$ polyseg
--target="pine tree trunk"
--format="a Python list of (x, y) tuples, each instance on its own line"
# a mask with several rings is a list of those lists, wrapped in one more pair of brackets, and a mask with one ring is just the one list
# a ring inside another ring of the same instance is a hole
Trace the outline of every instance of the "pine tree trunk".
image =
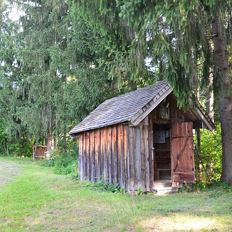
[(213, 82), (214, 76), (212, 72), (212, 69), (210, 75), (209, 73), (208, 82), (208, 89), (206, 97), (207, 97), (206, 108), (206, 110), (212, 120), (214, 121), (214, 94), (213, 87), (214, 83)]
[(229, 69), (226, 39), (224, 29), (224, 24), (222, 20), (219, 11), (212, 24), (212, 28), (214, 37), (213, 39), (214, 47), (214, 62), (216, 74), (220, 79), (220, 92), (219, 97), (220, 119), (222, 131), (222, 148), (223, 152), (222, 157), (222, 175), (221, 180), (232, 184), (232, 85), (231, 80), (229, 74)]

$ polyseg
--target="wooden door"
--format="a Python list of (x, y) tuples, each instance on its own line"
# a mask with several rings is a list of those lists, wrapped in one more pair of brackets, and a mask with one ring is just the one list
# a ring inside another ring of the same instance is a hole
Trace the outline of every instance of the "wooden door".
[(171, 161), (172, 183), (173, 187), (177, 187), (182, 183), (193, 183), (195, 179), (194, 158), (193, 135), (193, 123), (191, 122), (182, 122), (180, 123), (176, 123), (172, 124), (171, 133)]

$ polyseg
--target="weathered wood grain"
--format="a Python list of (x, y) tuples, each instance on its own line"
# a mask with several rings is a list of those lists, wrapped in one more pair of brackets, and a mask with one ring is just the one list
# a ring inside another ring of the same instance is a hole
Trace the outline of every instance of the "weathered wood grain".
[(101, 136), (102, 131), (99, 129), (99, 133), (98, 137), (99, 135), (99, 139), (98, 154), (98, 158), (99, 168), (99, 172), (98, 181), (104, 180), (103, 179), (103, 168), (104, 162), (103, 164), (104, 160), (104, 157), (102, 153), (102, 149)]
[(78, 138), (79, 143), (79, 147), (78, 162), (78, 171), (80, 180), (83, 180), (83, 141), (82, 137), (84, 136), (80, 135)]
[(129, 190), (128, 189), (128, 161), (127, 159), (129, 151), (128, 150), (128, 127), (127, 125), (123, 125), (123, 139), (124, 137), (123, 141), (124, 145), (123, 143), (124, 155), (123, 153), (124, 157), (124, 171), (125, 185), (125, 189)]
[(128, 158), (129, 166), (129, 190), (133, 192), (135, 188), (135, 128), (133, 127), (129, 127), (129, 154)]
[(94, 131), (90, 131), (92, 132), (89, 132), (90, 136), (90, 179), (93, 183), (94, 181), (94, 168), (95, 170), (94, 165), (94, 155), (95, 157), (94, 150)]
[(89, 141), (89, 132), (86, 132), (85, 134), (85, 138), (86, 144), (85, 142), (86, 157), (86, 165), (87, 163), (86, 168), (86, 180), (91, 180), (90, 177), (90, 156)]
[(144, 123), (144, 139), (145, 155), (145, 173), (146, 179), (145, 177), (146, 182), (146, 186), (145, 186), (147, 191), (150, 191), (150, 172), (149, 155), (149, 123), (148, 118), (145, 118)]
[(134, 159), (135, 179), (135, 189), (139, 189), (143, 187), (141, 181), (142, 178), (140, 177), (142, 176), (141, 173), (141, 134), (140, 127), (136, 127), (135, 130), (135, 137), (134, 141), (135, 145)]
[(171, 150), (171, 154), (172, 164), (171, 166), (173, 186), (177, 186), (181, 183), (185, 182), (186, 183), (193, 183), (195, 178), (194, 160), (193, 143), (193, 136), (192, 129), (193, 125), (192, 122), (180, 122), (182, 123), (177, 123), (173, 124), (172, 129)]
[(123, 187), (124, 188), (125, 188), (124, 173), (124, 166), (123, 145), (124, 145), (123, 140), (123, 125), (119, 125), (117, 128), (117, 139), (118, 143), (117, 146), (118, 146), (117, 150), (118, 158), (117, 156), (118, 162), (118, 181), (119, 185)]
[(151, 117), (149, 117), (148, 135), (149, 152), (149, 167), (150, 165), (149, 169), (150, 173), (149, 172), (150, 184), (150, 191), (154, 190), (153, 189), (154, 181), (154, 162), (153, 145), (153, 121)]
[(117, 184), (117, 146), (116, 148), (117, 143), (116, 139), (117, 133), (117, 127), (115, 126), (113, 126), (111, 132), (111, 180), (113, 184)]
[(82, 146), (83, 162), (83, 175), (82, 173), (83, 180), (86, 180), (87, 178), (87, 160), (86, 145), (86, 133), (82, 134)]
[(101, 166), (99, 158), (100, 154), (100, 133), (99, 133), (100, 131), (99, 130), (95, 130), (95, 135), (94, 133), (95, 141), (95, 172), (94, 170), (95, 181), (99, 181), (100, 179), (100, 168)]
[(107, 129), (107, 161), (108, 165), (107, 163), (108, 175), (108, 181), (111, 185), (112, 183), (112, 142), (111, 138), (112, 134), (112, 128), (110, 127), (108, 128)]
[(102, 148), (104, 159), (104, 166), (103, 164), (104, 168), (103, 166), (104, 172), (103, 170), (104, 180), (107, 184), (108, 182), (108, 161), (107, 146), (107, 129), (105, 128), (101, 130), (103, 131), (102, 136), (101, 138), (103, 142), (104, 141), (103, 143), (102, 141)]
[(140, 136), (141, 150), (141, 185), (144, 190), (145, 190), (146, 182), (146, 169), (145, 162), (146, 164), (145, 148), (144, 130), (144, 123), (141, 123), (140, 128), (141, 138)]

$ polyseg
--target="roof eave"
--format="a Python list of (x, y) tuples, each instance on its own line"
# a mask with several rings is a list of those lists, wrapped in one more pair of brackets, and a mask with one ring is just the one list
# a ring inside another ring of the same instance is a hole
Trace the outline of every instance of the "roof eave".
[(130, 121), (130, 123), (134, 126), (136, 126), (146, 117), (164, 100), (173, 90), (170, 86), (167, 86), (161, 93), (157, 95), (151, 100), (141, 109), (134, 115)]
[(75, 130), (71, 130), (69, 133), (69, 134), (71, 137), (75, 137), (84, 132), (91, 131), (91, 130), (95, 130), (111, 126), (118, 124), (125, 123), (129, 123), (129, 120), (123, 119), (121, 120), (119, 120), (112, 123), (109, 123), (98, 126), (87, 128), (89, 129)]
[(215, 125), (214, 124), (210, 119), (210, 121), (205, 117), (204, 113), (202, 113), (200, 109), (199, 110), (198, 106), (196, 106), (195, 111), (197, 114), (199, 118), (205, 125), (208, 130), (213, 131), (215, 129)]

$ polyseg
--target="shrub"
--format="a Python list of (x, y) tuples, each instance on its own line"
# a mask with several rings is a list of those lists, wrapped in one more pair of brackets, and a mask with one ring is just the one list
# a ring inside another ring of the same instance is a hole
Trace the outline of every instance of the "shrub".
[(86, 187), (96, 191), (105, 191), (115, 193), (125, 193), (125, 190), (119, 187), (121, 186), (113, 184), (108, 184), (103, 181), (99, 181), (95, 183), (90, 182), (86, 181), (88, 182), (82, 182), (82, 187)]
[(12, 140), (9, 146), (9, 154), (13, 156), (18, 156), (31, 157), (32, 155), (32, 143), (29, 139), (25, 138), (17, 138), (19, 139)]
[(53, 167), (55, 173), (57, 174), (66, 175), (77, 176), (77, 157), (75, 152), (70, 150), (65, 153), (64, 153), (57, 149), (55, 149), (52, 153), (51, 157), (49, 160), (45, 160), (37, 161), (40, 165), (48, 167)]
[(52, 154), (52, 161), (50, 161), (50, 165), (52, 164), (54, 167), (55, 173), (65, 175), (73, 175), (73, 176), (77, 175), (77, 158), (74, 152), (70, 151), (67, 152), (63, 154), (59, 150), (55, 150)]
[(199, 172), (200, 180), (208, 183), (221, 180), (220, 179), (222, 167), (221, 162), (222, 151), (221, 138), (221, 130), (220, 125), (216, 125), (216, 127), (215, 131), (211, 132), (207, 130), (202, 130), (201, 135), (201, 151), (199, 157), (200, 168)]

